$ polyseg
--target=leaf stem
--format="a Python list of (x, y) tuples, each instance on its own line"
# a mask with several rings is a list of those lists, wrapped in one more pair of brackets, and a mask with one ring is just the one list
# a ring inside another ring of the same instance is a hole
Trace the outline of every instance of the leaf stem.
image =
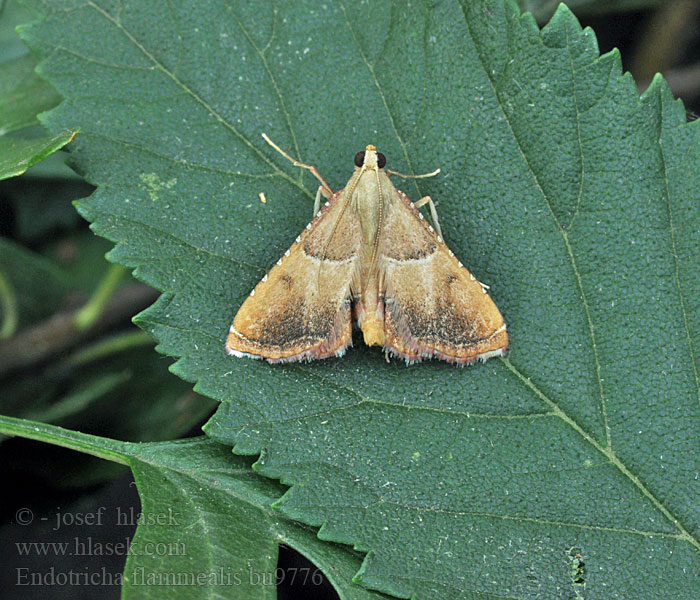
[(63, 447), (125, 465), (129, 464), (124, 455), (119, 449), (122, 443), (108, 438), (103, 438), (38, 422), (0, 415), (0, 433), (39, 441)]
[(106, 338), (76, 352), (66, 360), (66, 366), (75, 367), (83, 365), (120, 352), (132, 348), (144, 346), (152, 346), (154, 343), (153, 339), (143, 331), (133, 331), (131, 332), (118, 334)]
[[(110, 298), (99, 319), (88, 329), (76, 329), (76, 311), (69, 311), (56, 313), (46, 320), (21, 331), (10, 340), (0, 341), (0, 377), (19, 369), (27, 368), (58, 354), (64, 352), (133, 316), (156, 299), (157, 295), (156, 291), (142, 284), (133, 284), (121, 288)], [(136, 345), (133, 339), (126, 343)]]
[(126, 268), (115, 264), (110, 264), (106, 273), (98, 285), (92, 296), (88, 301), (76, 314), (74, 318), (74, 324), (77, 329), (81, 331), (88, 329), (99, 320), (104, 310), (107, 303), (114, 292), (126, 271)]
[(2, 321), (0, 325), (0, 339), (7, 339), (13, 336), (18, 326), (18, 315), (17, 300), (14, 288), (1, 269), (0, 272), (0, 309), (2, 312)]

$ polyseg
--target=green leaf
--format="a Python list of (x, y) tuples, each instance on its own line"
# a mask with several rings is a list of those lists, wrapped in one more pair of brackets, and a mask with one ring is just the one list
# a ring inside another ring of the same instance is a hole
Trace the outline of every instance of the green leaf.
[(0, 3), (0, 180), (21, 174), (29, 167), (37, 163), (64, 146), (72, 139), (74, 131), (62, 131), (50, 136), (38, 126), (37, 114), (53, 108), (61, 100), (54, 88), (38, 77), (34, 71), (37, 59), (30, 55), (13, 30), (18, 23), (28, 18), (31, 13), (14, 1)]
[(36, 58), (30, 54), (28, 49), (21, 41), (15, 30), (20, 23), (25, 22), (34, 16), (33, 12), (15, 0), (0, 1), (0, 116), (0, 131), (4, 134), (32, 126), (37, 124), (36, 115), (57, 105), (61, 98), (53, 87), (37, 76), (34, 70), (37, 64)]
[[(79, 207), (98, 233), (118, 243), (110, 256), (165, 293), (137, 322), (156, 337), (161, 351), (181, 358), (172, 369), (222, 404), (207, 433), (244, 454), (262, 453), (257, 470), (293, 486), (277, 506), (287, 516), (321, 527), (319, 536), (369, 552), (357, 579), (367, 586), (404, 597), (571, 598), (582, 590), (571, 561), (582, 554), (586, 598), (693, 597), (700, 579), (699, 372), (700, 158), (697, 124), (686, 124), (684, 110), (658, 78), (641, 100), (615, 52), (600, 57), (594, 37), (563, 7), (542, 32), (509, 1), (457, 2), (433, 3), (176, 3), (133, 2), (119, 10), (109, 2), (42, 4), (43, 22), (23, 31), (29, 44), (47, 56), (41, 70), (68, 100), (46, 118), (53, 129), (82, 128), (72, 156), (99, 190)], [(400, 184), (414, 200), (428, 193), (436, 200), (448, 245), (490, 289), (510, 328), (510, 357), (463, 370), (433, 361), (408, 368), (359, 343), (343, 359), (279, 366), (224, 356), (223, 344), (232, 317), (250, 290), (308, 223), (316, 181), (268, 148), (259, 136), (264, 131), (296, 157), (317, 167), (336, 190), (352, 173), (352, 155), (369, 142), (379, 146), (397, 172), (422, 173), (441, 167), (440, 177)]]
[(18, 137), (14, 135), (0, 136), (0, 180), (16, 176), (23, 173), (29, 168), (63, 147), (71, 141), (75, 134), (69, 131), (63, 131), (51, 136), (46, 134), (41, 130), (32, 128), (32, 131), (22, 131), (27, 137)]
[(34, 71), (36, 64), (35, 58), (29, 54), (9, 61), (0, 62), (0, 112), (3, 135), (38, 124), (36, 115), (57, 105), (60, 98), (54, 89), (38, 77)]
[[(73, 449), (127, 465), (132, 471), (142, 503), (140, 520), (130, 548), (124, 572), (122, 599), (149, 599), (236, 598), (236, 600), (274, 598), (278, 546), (284, 544), (305, 555), (325, 574), (343, 600), (378, 600), (380, 596), (351, 583), (350, 578), (360, 565), (360, 557), (347, 549), (319, 541), (307, 527), (281, 517), (270, 509), (270, 505), (284, 492), (284, 487), (257, 475), (250, 468), (250, 460), (243, 457), (233, 457), (225, 447), (204, 438), (145, 444), (134, 444), (88, 435), (34, 422), (0, 416), (0, 431)], [(313, 571), (297, 575), (315, 584), (321, 576)]]

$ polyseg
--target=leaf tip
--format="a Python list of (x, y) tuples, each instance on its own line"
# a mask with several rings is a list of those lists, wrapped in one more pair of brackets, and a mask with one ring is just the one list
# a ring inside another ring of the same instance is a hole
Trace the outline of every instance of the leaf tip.
[(641, 95), (641, 99), (643, 100), (651, 96), (655, 96), (662, 100), (673, 100), (674, 98), (662, 74), (657, 71), (653, 77), (650, 83)]
[[(582, 35), (583, 29), (578, 19), (568, 6), (564, 3), (560, 3), (550, 19), (542, 29), (542, 35), (545, 36), (552, 31), (566, 32), (570, 35), (572, 34), (577, 36)], [(595, 39), (595, 35), (591, 36)]]
[(550, 23), (554, 21), (565, 23), (575, 24), (576, 26), (581, 27), (577, 18), (568, 6), (564, 2), (560, 2), (554, 12), (550, 20)]

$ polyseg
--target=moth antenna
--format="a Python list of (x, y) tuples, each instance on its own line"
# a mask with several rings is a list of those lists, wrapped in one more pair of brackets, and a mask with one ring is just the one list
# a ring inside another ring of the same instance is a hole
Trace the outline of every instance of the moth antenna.
[(374, 240), (370, 264), (370, 269), (373, 269), (378, 254), (379, 238), (379, 234), (383, 226), (384, 210), (383, 194), (378, 170), (375, 170), (379, 197), (378, 215), (377, 222), (377, 229)]
[(429, 173), (417, 175), (408, 175), (404, 174), (394, 171), (390, 170), (386, 170), (387, 175), (395, 175), (406, 179), (410, 178), (417, 179), (426, 178), (435, 176), (441, 172), (440, 167), (434, 171)]
[(314, 166), (308, 165), (297, 160), (292, 157), (278, 146), (264, 133), (260, 134), (266, 142), (283, 156), (289, 160), (293, 165), (307, 169), (322, 183), (322, 186), (329, 195), (333, 195), (333, 191)]

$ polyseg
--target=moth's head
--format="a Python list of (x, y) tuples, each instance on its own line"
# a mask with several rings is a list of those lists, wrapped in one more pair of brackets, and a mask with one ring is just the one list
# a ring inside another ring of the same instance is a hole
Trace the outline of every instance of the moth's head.
[(371, 170), (383, 169), (386, 163), (386, 157), (381, 153), (376, 151), (375, 145), (367, 145), (365, 150), (357, 153), (354, 158), (354, 163), (357, 168), (361, 168), (364, 166), (366, 170), (373, 169)]

